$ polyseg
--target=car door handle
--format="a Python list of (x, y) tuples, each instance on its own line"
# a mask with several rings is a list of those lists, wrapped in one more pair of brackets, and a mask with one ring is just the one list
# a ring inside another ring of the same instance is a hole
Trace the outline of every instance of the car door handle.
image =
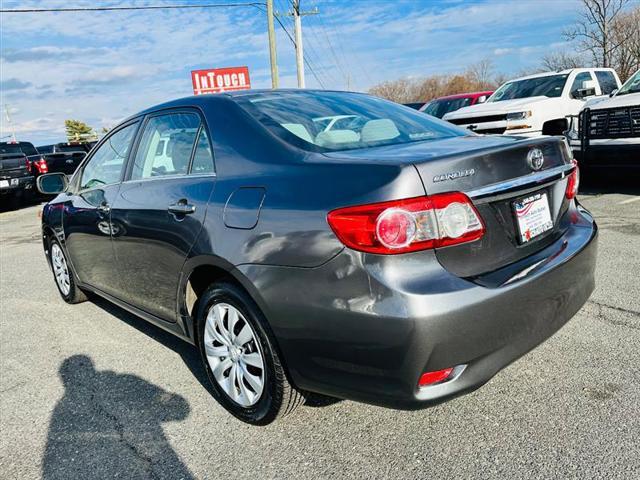
[(175, 214), (184, 215), (195, 213), (196, 209), (194, 205), (187, 203), (187, 200), (181, 200), (174, 204), (173, 204), (168, 207), (168, 211)]

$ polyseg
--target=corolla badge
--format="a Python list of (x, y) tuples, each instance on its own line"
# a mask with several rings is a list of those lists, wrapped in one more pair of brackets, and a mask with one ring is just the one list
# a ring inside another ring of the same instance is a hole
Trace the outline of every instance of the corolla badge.
[(468, 169), (451, 172), (446, 173), (437, 175), (433, 177), (433, 183), (449, 180), (453, 180), (458, 178), (470, 176), (476, 174), (475, 169), (471, 168), (473, 169)]
[(537, 171), (543, 167), (544, 163), (544, 156), (541, 150), (536, 147), (528, 152), (527, 157), (527, 162), (529, 166), (532, 170)]

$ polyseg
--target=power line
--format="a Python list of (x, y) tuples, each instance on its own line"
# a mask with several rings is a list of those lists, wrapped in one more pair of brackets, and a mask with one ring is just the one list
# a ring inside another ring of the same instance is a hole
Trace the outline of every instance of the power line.
[(151, 5), (141, 6), (107, 7), (74, 7), (52, 8), (7, 9), (0, 9), (0, 13), (33, 13), (56, 12), (72, 12), (95, 11), (119, 11), (142, 10), (173, 9), (211, 8), (232, 7), (241, 7), (250, 6), (259, 8), (267, 5), (263, 2), (239, 2), (235, 3), (198, 4)]

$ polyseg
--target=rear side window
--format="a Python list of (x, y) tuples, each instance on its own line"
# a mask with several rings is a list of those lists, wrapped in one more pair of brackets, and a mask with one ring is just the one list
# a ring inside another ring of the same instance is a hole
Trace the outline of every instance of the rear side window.
[(608, 71), (595, 71), (596, 77), (600, 85), (603, 95), (609, 95), (614, 90), (618, 88), (617, 82), (612, 72)]
[(160, 176), (187, 174), (192, 153), (200, 125), (200, 117), (194, 113), (172, 113), (151, 117), (146, 123), (135, 158), (131, 175), (132, 180), (142, 179)]
[(583, 82), (593, 80), (592, 75), (588, 72), (582, 72), (577, 74), (572, 85), (571, 89), (570, 94), (572, 98), (578, 98), (578, 90), (582, 89)]
[(85, 166), (81, 177), (80, 184), (81, 189), (87, 189), (119, 182), (121, 177), (123, 165), (130, 149), (137, 126), (137, 122), (123, 128), (117, 131), (107, 138), (103, 144), (96, 150), (94, 154)]
[(204, 128), (201, 128), (195, 150), (191, 172), (193, 174), (201, 174), (214, 173), (214, 166), (213, 157), (208, 137)]

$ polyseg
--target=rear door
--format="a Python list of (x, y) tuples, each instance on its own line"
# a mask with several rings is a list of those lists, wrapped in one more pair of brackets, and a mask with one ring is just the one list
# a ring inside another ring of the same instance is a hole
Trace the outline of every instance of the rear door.
[(147, 117), (138, 141), (136, 153), (128, 169), (127, 180), (123, 183), (111, 211), (114, 249), (119, 270), (118, 297), (164, 320), (175, 322), (177, 291), (181, 270), (189, 251), (202, 227), (208, 201), (214, 187), (215, 177), (213, 158), (207, 128), (199, 111), (182, 109), (154, 114)]
[(83, 166), (82, 170), (74, 180), (63, 211), (63, 221), (66, 249), (73, 266), (81, 282), (92, 286), (112, 295), (116, 292), (114, 287), (119, 274), (116, 267), (111, 241), (110, 210), (120, 186), (125, 163), (132, 146), (139, 122), (134, 121), (111, 132)]

